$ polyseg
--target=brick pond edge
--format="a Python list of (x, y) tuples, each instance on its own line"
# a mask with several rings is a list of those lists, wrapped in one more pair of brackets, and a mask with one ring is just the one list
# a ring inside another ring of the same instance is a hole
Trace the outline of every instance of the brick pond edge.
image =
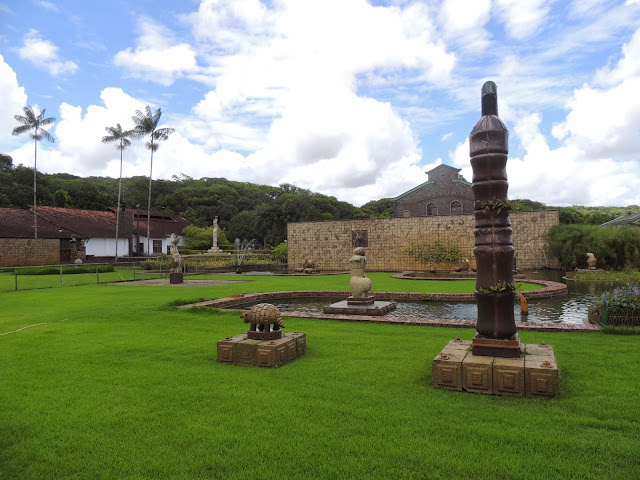
[[(442, 319), (411, 317), (398, 317), (332, 314), (289, 311), (282, 314), (286, 317), (356, 322), (384, 323), (389, 324), (462, 328), (475, 328), (477, 321), (469, 319)], [(178, 308), (205, 307), (224, 309), (234, 309), (250, 303), (267, 302), (280, 298), (331, 297), (346, 297), (350, 295), (350, 291), (281, 291), (277, 292), (250, 293), (179, 306)], [(375, 299), (391, 301), (396, 300), (423, 301), (426, 295), (430, 301), (442, 301), (475, 302), (474, 293), (439, 293), (417, 292), (374, 292)], [(560, 332), (591, 332), (600, 330), (599, 325), (589, 324), (562, 324), (535, 322), (516, 322), (518, 330), (525, 331)], [(523, 291), (528, 299), (548, 298), (567, 294), (567, 286), (561, 283), (542, 280), (526, 280), (526, 282), (543, 285), (542, 289)]]

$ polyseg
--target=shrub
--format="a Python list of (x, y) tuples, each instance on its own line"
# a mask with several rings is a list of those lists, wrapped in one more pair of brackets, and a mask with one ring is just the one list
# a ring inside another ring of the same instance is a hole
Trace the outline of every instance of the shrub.
[[(111, 265), (72, 265), (68, 266), (62, 266), (62, 274), (74, 274), (95, 273), (97, 268), (98, 273), (113, 272), (115, 268)], [(45, 275), (60, 274), (60, 266), (43, 266), (41, 267), (34, 267), (18, 269), (18, 275)]]
[(407, 249), (407, 254), (420, 263), (425, 264), (454, 264), (460, 262), (461, 258), (460, 252), (457, 246), (446, 247), (439, 242), (432, 245), (426, 244), (412, 244)]
[(287, 263), (287, 243), (284, 242), (279, 244), (273, 249), (271, 254), (274, 261), (281, 263)]
[(605, 327), (610, 326), (623, 326), (627, 327), (636, 326), (640, 326), (640, 285), (628, 283), (623, 286), (602, 294), (600, 299), (594, 306), (589, 309), (589, 318), (592, 323), (599, 323)]

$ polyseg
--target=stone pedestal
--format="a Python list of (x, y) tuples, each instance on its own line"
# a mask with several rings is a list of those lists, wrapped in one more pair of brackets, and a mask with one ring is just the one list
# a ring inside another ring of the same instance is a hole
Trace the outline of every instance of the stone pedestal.
[(268, 368), (278, 367), (303, 355), (306, 351), (306, 334), (296, 332), (288, 332), (282, 334), (281, 338), (273, 340), (257, 340), (248, 338), (246, 333), (219, 340), (217, 344), (217, 362), (225, 363), (243, 366), (256, 366)]
[(171, 272), (170, 275), (170, 284), (180, 284), (184, 281), (182, 272)]
[(347, 297), (347, 304), (350, 305), (373, 305), (375, 300), (373, 296), (369, 295), (368, 296), (360, 297), (359, 298), (351, 296)]
[(523, 354), (517, 358), (507, 358), (473, 355), (471, 341), (454, 339), (433, 359), (432, 366), (433, 387), (437, 388), (475, 393), (509, 396), (552, 397), (558, 393), (558, 369), (553, 348), (544, 342), (540, 344), (522, 344)]
[(518, 358), (521, 353), (521, 345), (519, 337), (517, 333), (508, 339), (498, 339), (486, 338), (477, 333), (472, 342), (472, 351), (473, 355), (478, 356), (500, 357), (507, 358)]
[(381, 316), (386, 314), (396, 309), (396, 303), (387, 301), (375, 301), (370, 304), (353, 304), (345, 300), (331, 304), (331, 305), (323, 307), (323, 313), (330, 314), (360, 315)]

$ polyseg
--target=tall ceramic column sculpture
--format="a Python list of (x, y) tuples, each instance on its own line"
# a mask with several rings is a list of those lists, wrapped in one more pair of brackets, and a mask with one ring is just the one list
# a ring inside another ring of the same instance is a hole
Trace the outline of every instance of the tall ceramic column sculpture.
[(474, 252), (477, 266), (476, 300), (478, 309), (477, 332), (472, 344), (472, 354), (484, 356), (518, 357), (520, 353), (520, 344), (514, 318), (514, 291), (512, 263), (514, 253), (507, 195), (508, 186), (506, 168), (508, 149), (508, 130), (498, 116), (496, 84), (487, 81), (482, 88), (482, 117), (470, 133), (470, 153), (473, 176), (472, 190), (474, 194), (475, 236)]

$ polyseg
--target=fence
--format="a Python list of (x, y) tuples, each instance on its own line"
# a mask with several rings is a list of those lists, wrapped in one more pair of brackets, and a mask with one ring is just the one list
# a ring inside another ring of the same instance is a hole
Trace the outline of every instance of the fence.
[[(136, 271), (141, 262), (125, 264), (119, 264), (115, 267), (109, 264), (57, 265), (47, 265), (35, 267), (21, 267), (5, 268), (0, 270), (0, 291), (11, 291), (72, 286), (129, 281), (140, 278), (140, 274)], [(145, 274), (143, 275), (152, 276), (154, 274)]]

